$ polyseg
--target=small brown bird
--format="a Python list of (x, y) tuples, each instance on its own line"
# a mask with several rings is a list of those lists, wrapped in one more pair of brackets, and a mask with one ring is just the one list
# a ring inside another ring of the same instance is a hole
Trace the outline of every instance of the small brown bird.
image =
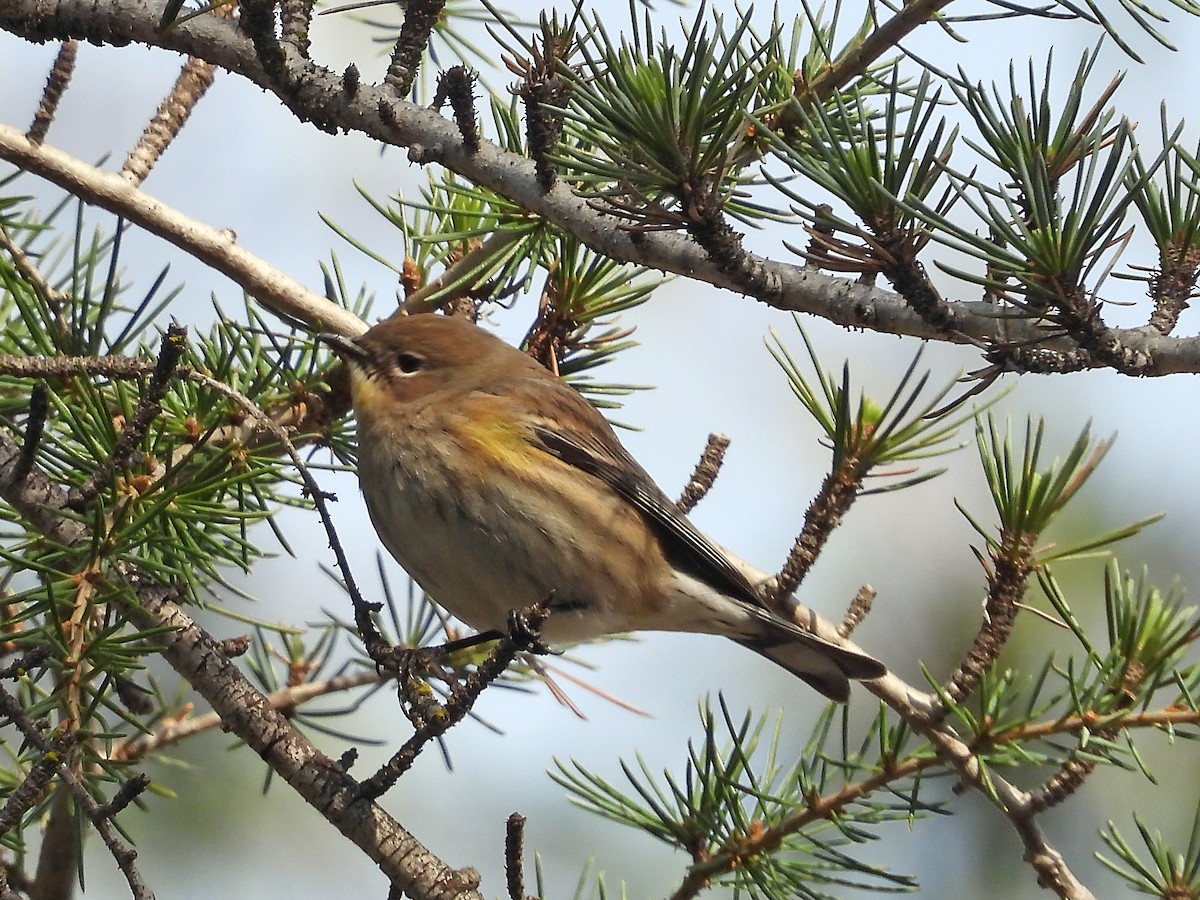
[(750, 578), (751, 568), (701, 534), (626, 451), (603, 416), (576, 391), (525, 354), (464, 319), (424, 314), (386, 320), (356, 339), (322, 335), (349, 367), (359, 442), (359, 479), (371, 519), (386, 548), (428, 594), (462, 621), (479, 630), (505, 629), (509, 613), (548, 599), (551, 612), (542, 633), (548, 643), (581, 641), (641, 629), (722, 634), (776, 662), (834, 700), (847, 700), (850, 679), (872, 679), (887, 672), (878, 660), (820, 637), (769, 610)]

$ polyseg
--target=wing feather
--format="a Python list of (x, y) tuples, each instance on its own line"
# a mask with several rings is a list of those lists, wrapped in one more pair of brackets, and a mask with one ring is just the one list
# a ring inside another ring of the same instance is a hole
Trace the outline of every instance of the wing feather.
[(599, 479), (611, 487), (638, 509), (666, 542), (668, 556), (698, 577), (754, 607), (761, 608), (761, 602), (755, 589), (744, 573), (730, 562), (729, 558), (692, 524), (631, 457), (623, 452), (624, 459), (611, 460), (609, 447), (589, 447), (579, 435), (566, 433), (559, 429), (537, 424), (534, 433), (544, 449), (562, 461)]

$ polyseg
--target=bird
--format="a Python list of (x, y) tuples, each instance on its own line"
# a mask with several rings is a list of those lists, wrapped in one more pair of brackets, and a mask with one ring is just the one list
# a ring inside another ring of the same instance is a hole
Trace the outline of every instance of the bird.
[(832, 700), (847, 701), (852, 680), (881, 678), (887, 668), (871, 655), (827, 639), (774, 611), (753, 579), (754, 569), (701, 533), (625, 448), (604, 416), (574, 388), (525, 353), (465, 318), (424, 313), (394, 316), (356, 337), (320, 335), (347, 367), (358, 441), (358, 478), (372, 524), (387, 550), (427, 594), (462, 622), (482, 632), (504, 631), (512, 613), (545, 602), (551, 610), (539, 637), (554, 646), (636, 631), (668, 631), (723, 635), (775, 662)]

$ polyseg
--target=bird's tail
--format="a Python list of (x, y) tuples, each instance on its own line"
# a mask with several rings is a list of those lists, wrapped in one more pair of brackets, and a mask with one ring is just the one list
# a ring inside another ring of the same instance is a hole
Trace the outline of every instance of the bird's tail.
[(886, 675), (887, 669), (881, 662), (864, 653), (837, 645), (810, 632), (795, 630), (780, 623), (778, 628), (765, 629), (766, 633), (757, 636), (735, 639), (741, 644), (776, 663), (832, 700), (844, 702), (849, 698), (849, 680), (868, 680)]

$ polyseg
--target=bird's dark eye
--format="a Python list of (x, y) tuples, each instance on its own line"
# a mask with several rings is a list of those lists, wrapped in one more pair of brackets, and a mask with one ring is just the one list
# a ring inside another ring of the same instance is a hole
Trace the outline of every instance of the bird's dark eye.
[(412, 374), (424, 368), (425, 366), (425, 358), (419, 354), (409, 351), (402, 351), (397, 356), (396, 360), (398, 369), (404, 374)]

